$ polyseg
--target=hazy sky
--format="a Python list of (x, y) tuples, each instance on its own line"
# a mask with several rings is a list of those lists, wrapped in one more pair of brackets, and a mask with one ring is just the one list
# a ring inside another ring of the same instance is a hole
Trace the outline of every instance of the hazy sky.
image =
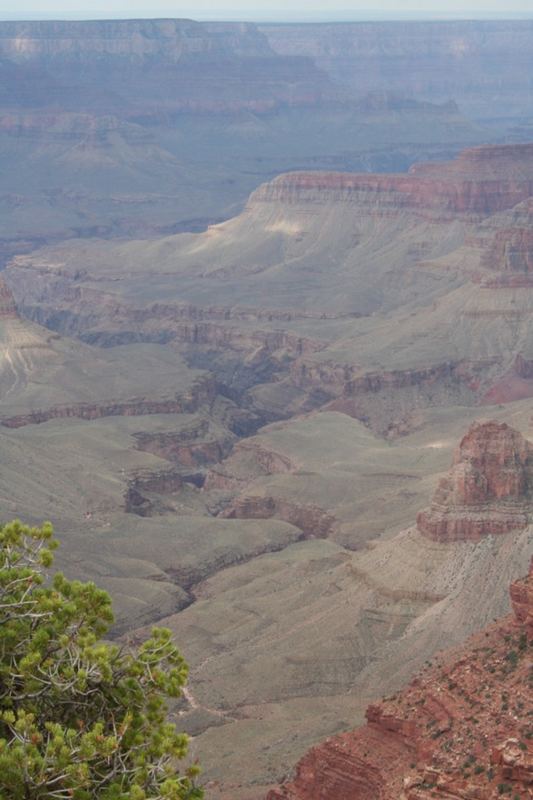
[(261, 20), (270, 19), (289, 20), (391, 18), (410, 16), (421, 17), (448, 17), (533, 16), (533, 0), (151, 0), (62, 0), (0, 0), (0, 19), (63, 18), (186, 17), (198, 19), (238, 19)]

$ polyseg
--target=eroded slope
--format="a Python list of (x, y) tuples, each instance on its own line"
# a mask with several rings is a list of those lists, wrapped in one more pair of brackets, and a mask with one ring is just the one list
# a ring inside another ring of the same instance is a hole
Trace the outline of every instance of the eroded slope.
[(532, 712), (531, 689), (532, 595), (533, 563), (528, 577), (512, 584), (510, 589), (514, 617), (507, 617), (488, 628), (455, 653), (439, 653), (436, 662), (413, 680), (406, 690), (366, 709), (367, 725), (359, 730), (331, 739), (314, 749), (299, 763), (294, 780), (280, 789), (269, 793), (268, 800), (279, 798), (315, 800), (387, 800), (423, 800), (440, 797), (455, 800), (471, 798), (495, 798), (507, 795), (524, 800), (533, 796)]

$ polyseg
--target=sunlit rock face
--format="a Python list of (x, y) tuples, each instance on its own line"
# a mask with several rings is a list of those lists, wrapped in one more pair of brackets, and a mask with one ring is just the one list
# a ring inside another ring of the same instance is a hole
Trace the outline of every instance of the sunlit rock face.
[[(487, 146), (466, 149), (452, 162), (414, 165), (406, 175), (384, 175), (337, 173), (301, 172), (282, 175), (259, 189), (251, 199), (251, 203), (266, 202), (279, 202), (287, 204), (340, 202), (356, 204), (383, 216), (406, 209), (421, 216), (431, 218), (451, 217), (466, 214), (482, 217), (510, 208), (529, 198), (533, 192), (533, 145), (526, 144), (511, 147)], [(520, 237), (516, 243), (520, 253)]]

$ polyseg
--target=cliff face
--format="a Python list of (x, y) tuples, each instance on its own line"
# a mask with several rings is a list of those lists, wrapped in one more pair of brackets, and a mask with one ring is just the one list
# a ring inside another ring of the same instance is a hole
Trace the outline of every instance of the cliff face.
[(80, 22), (66, 21), (41, 21), (15, 22), (3, 21), (0, 26), (0, 55), (15, 62), (54, 61), (94, 64), (94, 60), (117, 59), (138, 62), (157, 59), (172, 63), (207, 54), (211, 56), (268, 56), (273, 54), (265, 36), (253, 25), (244, 23), (228, 24), (204, 24), (185, 19), (147, 20), (87, 21)]
[(519, 108), (521, 95), (529, 97), (526, 74), (531, 68), (533, 45), (533, 23), (525, 21), (378, 22), (304, 25), (267, 25), (261, 26), (273, 48), (281, 54), (297, 54), (311, 57), (336, 80), (361, 93), (380, 91), (399, 92), (419, 97), (447, 100), (452, 97), (463, 107), (474, 113), (489, 115), (493, 118)]
[(526, 527), (533, 509), (533, 448), (519, 433), (502, 422), (473, 423), (457, 449), (452, 467), (448, 475), (440, 481), (430, 508), (419, 513), (417, 520), (418, 528), (423, 535), (440, 541), (475, 540), (489, 534), (497, 534)]
[(79, 403), (71, 405), (56, 405), (14, 416), (0, 415), (0, 425), (9, 428), (16, 429), (28, 425), (41, 424), (54, 419), (76, 418), (86, 420), (92, 420), (116, 416), (137, 416), (167, 414), (195, 413), (201, 405), (211, 403), (216, 395), (215, 380), (210, 376), (196, 380), (188, 390), (165, 399), (152, 399), (147, 397), (96, 403)]
[(266, 800), (429, 800), (434, 797), (449, 800), (489, 800), (505, 795), (523, 800), (533, 797), (533, 753), (531, 716), (530, 661), (527, 648), (533, 643), (533, 562), (528, 577), (510, 586), (514, 617), (507, 617), (477, 636), (458, 652), (438, 658), (438, 663), (413, 680), (404, 691), (367, 709), (367, 725), (353, 732), (332, 738), (312, 749), (298, 764), (294, 778), (279, 789), (270, 792)]
[(287, 204), (305, 203), (322, 204), (337, 202), (358, 204), (384, 216), (407, 209), (423, 217), (442, 218), (465, 214), (482, 217), (511, 208), (533, 195), (533, 145), (517, 145), (512, 147), (484, 146), (465, 150), (454, 161), (444, 164), (413, 165), (408, 175), (381, 175), (309, 172), (287, 173), (260, 187), (251, 197), (250, 204), (261, 202), (277, 202)]
[[(7, 98), (0, 97), (0, 104), (13, 108), (28, 104), (43, 108), (60, 105), (64, 110), (81, 110), (130, 116), (186, 111), (209, 113), (233, 112), (246, 109), (262, 113), (284, 104), (299, 106), (314, 105), (328, 95), (332, 99), (335, 93), (327, 77), (308, 58), (279, 55), (273, 51), (264, 35), (253, 24), (221, 24), (169, 19), (72, 22), (0, 22), (0, 74), (5, 73)], [(38, 92), (31, 85), (31, 75), (40, 83)], [(84, 85), (84, 92), (75, 90)]]

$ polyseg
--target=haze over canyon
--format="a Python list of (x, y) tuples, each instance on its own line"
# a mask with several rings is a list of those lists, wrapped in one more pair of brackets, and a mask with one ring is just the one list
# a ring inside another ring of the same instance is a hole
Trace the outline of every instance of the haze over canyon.
[(500, 796), (533, 798), (530, 665), (533, 492), (533, 21), (254, 24), (167, 20), (0, 22), (0, 451), (2, 519), (52, 520), (62, 541), (59, 564), (69, 577), (93, 580), (111, 593), (117, 614), (114, 638), (141, 641), (153, 623), (170, 627), (190, 666), (189, 687), (174, 713), (202, 764), (207, 798), (313, 800), (480, 800)]

